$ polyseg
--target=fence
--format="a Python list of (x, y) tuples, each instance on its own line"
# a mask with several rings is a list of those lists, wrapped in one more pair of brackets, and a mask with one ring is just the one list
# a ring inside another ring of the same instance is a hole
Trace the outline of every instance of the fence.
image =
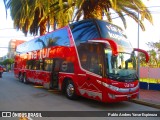
[(160, 90), (160, 68), (153, 68), (145, 67), (141, 67), (140, 70), (140, 80), (141, 78), (140, 84), (140, 88), (143, 89), (156, 90)]

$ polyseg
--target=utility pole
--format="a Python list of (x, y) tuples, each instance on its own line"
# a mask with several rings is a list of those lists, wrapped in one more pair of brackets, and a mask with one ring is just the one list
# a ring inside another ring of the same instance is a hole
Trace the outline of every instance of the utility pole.
[[(134, 3), (134, 1), (131, 2), (137, 7), (138, 13), (138, 26), (137, 30), (138, 28), (137, 33), (138, 31), (137, 36), (137, 46), (139, 50), (139, 33), (140, 19), (140, 15), (139, 14), (141, 11), (138, 6)], [(137, 64), (138, 68), (137, 66), (137, 74), (139, 79), (140, 77), (140, 64), (139, 51), (138, 53), (138, 57), (137, 55), (138, 59)], [(140, 84), (140, 78), (139, 80), (139, 86)], [(140, 96), (139, 97), (139, 92), (138, 95), (138, 100)]]
[[(138, 64), (137, 72), (139, 80), (139, 87), (140, 85), (140, 55), (138, 51), (138, 61), (137, 66)], [(137, 41), (137, 46), (139, 50), (139, 28), (140, 24), (139, 17), (139, 12), (141, 11), (138, 11), (138, 29), (137, 38), (138, 36)], [(140, 94), (138, 92), (138, 100), (140, 98)]]

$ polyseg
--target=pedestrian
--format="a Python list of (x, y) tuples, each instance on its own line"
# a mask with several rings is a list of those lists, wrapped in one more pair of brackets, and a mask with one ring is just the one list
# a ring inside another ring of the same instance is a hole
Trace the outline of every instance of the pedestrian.
[(0, 78), (2, 78), (3, 68), (4, 67), (0, 66)]

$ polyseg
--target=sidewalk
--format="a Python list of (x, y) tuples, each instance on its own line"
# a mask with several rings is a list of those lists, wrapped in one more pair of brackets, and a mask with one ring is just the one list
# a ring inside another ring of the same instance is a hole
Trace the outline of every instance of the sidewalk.
[(160, 109), (160, 91), (148, 90), (146, 90), (140, 89), (139, 96), (139, 98), (132, 100), (131, 101), (136, 103), (143, 104), (148, 106), (153, 107)]

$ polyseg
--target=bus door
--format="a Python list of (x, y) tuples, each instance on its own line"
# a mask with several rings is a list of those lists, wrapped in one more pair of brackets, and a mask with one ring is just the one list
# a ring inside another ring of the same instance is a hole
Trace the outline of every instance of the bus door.
[(50, 88), (53, 89), (57, 89), (58, 87), (58, 77), (60, 70), (62, 60), (58, 59), (53, 59), (53, 63), (51, 75)]

